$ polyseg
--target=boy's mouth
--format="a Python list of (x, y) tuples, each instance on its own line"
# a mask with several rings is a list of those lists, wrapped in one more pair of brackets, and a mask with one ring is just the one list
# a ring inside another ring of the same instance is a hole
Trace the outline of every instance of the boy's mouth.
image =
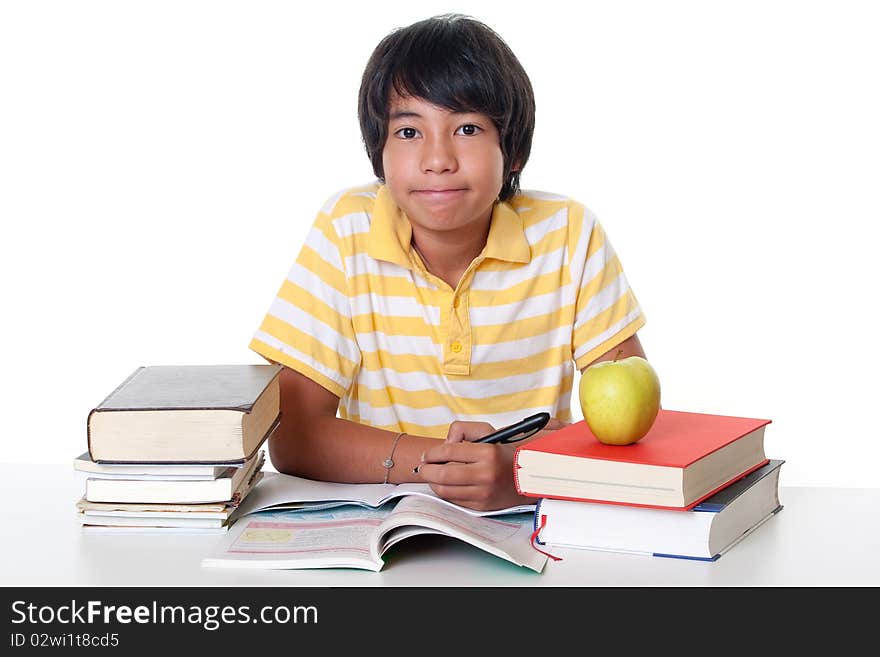
[(465, 192), (466, 188), (450, 188), (448, 189), (438, 188), (436, 189), (419, 189), (413, 190), (413, 193), (418, 195), (423, 198), (430, 200), (442, 200), (455, 197)]

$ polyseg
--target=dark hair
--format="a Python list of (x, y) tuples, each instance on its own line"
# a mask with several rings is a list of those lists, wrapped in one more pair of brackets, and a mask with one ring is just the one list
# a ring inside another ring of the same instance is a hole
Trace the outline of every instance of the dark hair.
[(371, 55), (362, 77), (358, 102), (358, 113), (362, 137), (376, 177), (384, 181), (382, 154), (387, 137), (389, 117), (389, 99), (392, 88), (400, 95), (416, 97), (452, 111), (478, 112), (487, 115), (498, 129), (504, 162), (503, 184), (498, 199), (505, 202), (518, 191), (520, 171), (528, 160), (534, 128), (535, 102), (530, 80), (513, 52), (491, 28), (472, 18), (456, 13), (433, 17), (393, 31), (380, 42)]

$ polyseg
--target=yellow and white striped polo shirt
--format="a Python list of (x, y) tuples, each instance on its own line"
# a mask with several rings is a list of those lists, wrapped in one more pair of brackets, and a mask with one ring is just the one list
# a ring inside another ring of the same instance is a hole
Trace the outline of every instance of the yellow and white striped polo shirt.
[(304, 374), (340, 397), (339, 417), (398, 432), (444, 438), (452, 420), (486, 421), (498, 428), (544, 410), (562, 421), (570, 421), (574, 367), (581, 369), (643, 326), (645, 319), (604, 232), (592, 213), (573, 199), (526, 190), (494, 208), (486, 245), (454, 289), (427, 270), (411, 243), (411, 225), (384, 185), (374, 184), (342, 191), (329, 200), (316, 219), (297, 258), (249, 346), (260, 355)]

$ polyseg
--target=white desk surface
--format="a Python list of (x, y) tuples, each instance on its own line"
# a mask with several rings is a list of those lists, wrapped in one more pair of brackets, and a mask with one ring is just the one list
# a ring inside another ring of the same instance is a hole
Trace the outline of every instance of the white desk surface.
[(862, 489), (781, 487), (779, 497), (785, 508), (715, 563), (579, 550), (555, 550), (564, 561), (549, 561), (541, 575), (518, 567), (454, 539), (442, 537), (420, 537), (398, 544), (386, 556), (386, 565), (380, 573), (350, 569), (282, 570), (202, 569), (200, 560), (223, 535), (135, 535), (83, 534), (75, 516), (75, 503), (82, 493), (82, 484), (71, 466), (0, 464), (0, 488), (6, 517), (0, 525), (0, 586), (298, 586), (302, 587), (453, 586), (532, 586), (880, 586), (880, 488)]

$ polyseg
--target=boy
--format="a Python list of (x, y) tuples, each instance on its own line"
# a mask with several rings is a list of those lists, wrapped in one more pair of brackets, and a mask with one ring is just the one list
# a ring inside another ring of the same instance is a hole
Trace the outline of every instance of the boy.
[(556, 430), (569, 421), (574, 365), (582, 370), (596, 361), (644, 354), (636, 333), (645, 320), (599, 223), (582, 205), (564, 197), (519, 191), (519, 175), (528, 159), (534, 124), (534, 98), (528, 77), (507, 45), (486, 25), (461, 15), (431, 18), (392, 32), (377, 46), (364, 71), (359, 96), (359, 117), (364, 144), (379, 182), (339, 193), (325, 205), (250, 347), (270, 361), (281, 363), (282, 434), (268, 445), (277, 470), (315, 479), (349, 482), (427, 482), (438, 495), (465, 506), (486, 511), (534, 501), (516, 494), (512, 473), (513, 452), (518, 445), (475, 444), (469, 441), (542, 410), (553, 418), (544, 431)]

